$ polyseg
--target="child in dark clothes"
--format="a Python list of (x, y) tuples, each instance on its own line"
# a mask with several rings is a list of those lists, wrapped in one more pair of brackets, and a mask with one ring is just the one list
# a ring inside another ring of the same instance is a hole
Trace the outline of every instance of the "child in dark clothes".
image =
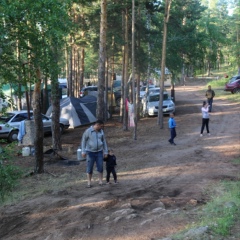
[(109, 149), (107, 158), (104, 159), (105, 162), (106, 160), (106, 172), (107, 170), (106, 183), (109, 184), (110, 184), (110, 176), (111, 172), (114, 178), (114, 182), (117, 183), (118, 183), (117, 180), (117, 175), (115, 169), (116, 164), (117, 166), (116, 161), (116, 157), (111, 149), (110, 151)]

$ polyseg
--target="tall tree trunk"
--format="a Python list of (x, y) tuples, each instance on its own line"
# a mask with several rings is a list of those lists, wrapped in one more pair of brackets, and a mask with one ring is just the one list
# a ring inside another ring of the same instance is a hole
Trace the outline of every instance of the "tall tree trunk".
[(36, 76), (37, 74), (37, 81), (34, 86), (33, 101), (33, 112), (35, 128), (34, 135), (35, 161), (35, 172), (38, 173), (43, 173), (44, 171), (44, 166), (43, 157), (44, 159), (43, 152), (43, 125), (41, 113), (41, 76), (40, 69), (37, 69)]
[(73, 55), (72, 53), (73, 49), (72, 44), (72, 36), (70, 39), (69, 57), (69, 70), (68, 85), (69, 89), (68, 91), (69, 97), (73, 97)]
[(135, 0), (132, 0), (132, 96), (134, 112), (134, 121), (135, 125), (133, 135), (133, 139), (136, 140), (137, 138), (137, 110), (136, 97), (135, 80)]
[[(104, 98), (105, 108), (104, 117), (104, 121), (107, 121), (108, 117), (108, 93), (109, 93), (107, 89), (108, 89), (108, 71), (109, 73), (108, 66), (108, 57), (106, 57), (105, 73), (105, 85)], [(110, 117), (112, 117), (111, 115)]]
[(62, 150), (61, 139), (60, 125), (59, 121), (60, 117), (60, 100), (59, 95), (58, 78), (53, 78), (55, 79), (51, 79), (51, 85), (52, 93), (51, 97), (52, 113), (52, 143), (53, 149), (60, 150)]
[[(140, 117), (140, 109), (141, 105), (140, 100), (140, 63), (138, 58), (136, 61), (137, 78), (136, 98), (137, 108), (137, 121), (139, 121)], [(139, 52), (141, 43), (140, 45), (141, 40), (140, 37), (140, 33), (138, 30), (137, 41), (137, 52)], [(141, 9), (139, 4), (138, 9), (138, 21), (142, 20), (141, 19)]]
[(162, 109), (163, 103), (164, 85), (165, 75), (165, 71), (166, 53), (166, 47), (167, 31), (167, 27), (169, 16), (170, 8), (171, 4), (171, 0), (166, 0), (165, 3), (165, 8), (164, 23), (163, 36), (162, 51), (162, 55), (161, 70), (160, 89), (160, 97), (158, 113), (158, 125), (160, 125), (161, 130), (163, 127), (163, 113)]
[(106, 41), (107, 21), (107, 0), (101, 0), (101, 14), (100, 31), (100, 35), (99, 54), (99, 58), (98, 77), (98, 92), (97, 107), (97, 111), (96, 113), (97, 119), (104, 120), (104, 111), (105, 113), (104, 106), (105, 108), (104, 99), (104, 95), (105, 75), (105, 71), (106, 51)]
[(45, 76), (44, 83), (43, 96), (43, 100), (42, 98), (43, 102), (43, 113), (46, 113), (49, 106), (48, 95), (48, 91), (47, 80), (48, 82), (47, 76)]
[(60, 117), (60, 99), (59, 92), (58, 73), (57, 69), (58, 63), (58, 58), (59, 60), (58, 54), (58, 50), (56, 46), (54, 47), (53, 48), (53, 60), (55, 68), (56, 69), (52, 69), (51, 76), (51, 95), (52, 115), (52, 143), (53, 149), (60, 150), (62, 150), (61, 139), (60, 125), (59, 121)]
[[(122, 98), (121, 96), (120, 112), (119, 121), (123, 123), (123, 112), (125, 111), (125, 107), (123, 106), (125, 106), (124, 95), (124, 91), (125, 75), (125, 49), (123, 44), (122, 49), (122, 77), (121, 88)], [(124, 18), (125, 18), (124, 11), (122, 11), (122, 38), (124, 39), (125, 34), (124, 29), (124, 21), (125, 23)]]
[(22, 87), (21, 83), (20, 83), (22, 79), (21, 80), (22, 76), (21, 71), (22, 71), (21, 67), (23, 66), (20, 65), (21, 61), (20, 57), (19, 44), (19, 40), (17, 40), (17, 50), (16, 48), (18, 63), (19, 63), (18, 72), (18, 79), (19, 83), (18, 84), (17, 101), (17, 105), (18, 111), (22, 110), (22, 96), (21, 87)]
[(80, 60), (80, 88), (79, 90), (83, 88), (84, 82), (84, 74), (85, 64), (84, 66), (85, 62), (84, 63), (85, 59), (85, 49), (83, 48), (81, 49)]
[(124, 62), (125, 62), (124, 69), (124, 86), (123, 103), (124, 107), (123, 108), (123, 130), (127, 131), (128, 129), (128, 112), (126, 108), (126, 101), (128, 97), (128, 74), (129, 76), (128, 72), (129, 56), (128, 39), (128, 10), (126, 7), (125, 12), (125, 34), (124, 41), (125, 39), (124, 54), (125, 59)]

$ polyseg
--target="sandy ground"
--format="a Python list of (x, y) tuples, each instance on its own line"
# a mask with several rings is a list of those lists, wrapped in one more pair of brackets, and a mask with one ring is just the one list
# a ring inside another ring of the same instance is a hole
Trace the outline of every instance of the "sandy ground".
[[(96, 171), (94, 177), (93, 188), (86, 189), (85, 161), (81, 161), (79, 165), (68, 165), (62, 160), (56, 161), (46, 158), (45, 170), (47, 174), (35, 175), (23, 179), (18, 189), (23, 189), (25, 193), (18, 202), (0, 208), (0, 239), (9, 240), (23, 239), (28, 240), (62, 240), (77, 239), (100, 240), (107, 239), (118, 240), (122, 239), (131, 240), (142, 240), (159, 239), (178, 232), (196, 220), (195, 211), (209, 200), (209, 194), (208, 189), (222, 179), (234, 180), (239, 177), (239, 165), (235, 165), (232, 160), (240, 156), (240, 128), (240, 104), (227, 102), (220, 98), (216, 97), (211, 115), (210, 126), (211, 136), (207, 136), (206, 131), (200, 138), (201, 115), (200, 110), (204, 95), (202, 88), (205, 82), (188, 82), (186, 86), (176, 86), (176, 113), (177, 131), (176, 146), (168, 144), (169, 134), (167, 127), (168, 117), (164, 117), (164, 129), (159, 128), (156, 117), (141, 119), (138, 124), (137, 140), (133, 140), (133, 130), (122, 131), (122, 126), (116, 117), (105, 124), (105, 132), (109, 146), (114, 149), (117, 160), (117, 167), (119, 184), (114, 184), (99, 186)], [(86, 126), (67, 131), (62, 138), (65, 151), (61, 155), (72, 160), (76, 160), (76, 150)], [(16, 162), (33, 170), (34, 161), (32, 157), (17, 157)], [(48, 137), (47, 141), (51, 141), (51, 137)]]

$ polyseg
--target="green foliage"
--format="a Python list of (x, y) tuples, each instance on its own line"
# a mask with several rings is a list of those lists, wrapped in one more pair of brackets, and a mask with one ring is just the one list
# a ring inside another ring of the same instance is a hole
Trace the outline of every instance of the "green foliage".
[(219, 194), (218, 196), (213, 196), (212, 201), (207, 204), (203, 211), (204, 211), (203, 215), (202, 220), (203, 225), (207, 225), (217, 234), (222, 236), (226, 236), (230, 234), (231, 227), (235, 224), (234, 223), (240, 220), (239, 215), (240, 217), (240, 191), (239, 193), (240, 185), (240, 181), (234, 182), (224, 181), (217, 187)]
[(226, 99), (233, 102), (240, 102), (240, 94), (233, 94), (229, 92), (225, 92), (224, 89), (225, 84), (230, 80), (225, 78), (224, 78), (220, 78), (222, 79), (210, 81), (207, 83), (205, 88), (207, 88), (208, 84), (209, 86), (210, 84), (215, 91), (216, 95), (216, 97), (221, 97), (222, 99)]
[(14, 164), (13, 160), (12, 160), (15, 153), (14, 149), (15, 149), (14, 144), (8, 144), (4, 146), (6, 147), (1, 147), (0, 150), (1, 151), (0, 156), (0, 201), (4, 201), (4, 200), (6, 196), (10, 195), (13, 190), (17, 185), (19, 179), (22, 175), (22, 171), (17, 167)]
[(209, 82), (208, 83), (206, 86), (206, 88), (209, 84), (210, 85), (214, 88), (219, 88), (220, 87), (224, 88), (225, 85), (228, 81), (228, 79), (224, 78), (220, 78), (222, 79), (214, 80), (213, 80)]

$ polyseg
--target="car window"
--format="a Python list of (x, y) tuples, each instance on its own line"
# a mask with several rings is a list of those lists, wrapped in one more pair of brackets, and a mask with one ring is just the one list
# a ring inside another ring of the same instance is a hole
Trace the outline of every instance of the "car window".
[(47, 116), (43, 115), (42, 115), (42, 120), (45, 121), (43, 120), (48, 121), (49, 119)]
[(27, 119), (27, 114), (21, 113), (22, 114), (17, 114), (12, 120), (11, 122), (19, 122)]
[(149, 102), (152, 102), (159, 101), (159, 95), (154, 95), (149, 97)]
[(169, 98), (168, 94), (164, 94), (164, 99), (162, 100), (168, 100)]
[(3, 123), (1, 122), (6, 123), (15, 115), (11, 113), (6, 113), (6, 114), (0, 117), (0, 122)]
[[(159, 101), (159, 99), (160, 95), (153, 95), (149, 97), (149, 102)], [(162, 96), (164, 96), (163, 99), (164, 100), (168, 100), (169, 98), (169, 97), (168, 93), (166, 93)]]

